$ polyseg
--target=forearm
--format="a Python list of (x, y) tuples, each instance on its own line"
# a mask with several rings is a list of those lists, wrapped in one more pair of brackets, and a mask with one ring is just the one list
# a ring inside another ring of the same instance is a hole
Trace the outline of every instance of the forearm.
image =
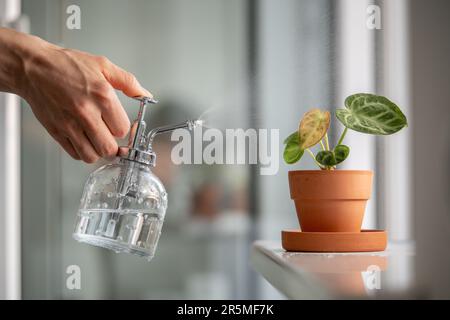
[(5, 28), (0, 28), (0, 91), (8, 92), (18, 94), (20, 95), (24, 87), (24, 85), (27, 63), (32, 60), (34, 55), (43, 47), (47, 44), (45, 41), (36, 37)]

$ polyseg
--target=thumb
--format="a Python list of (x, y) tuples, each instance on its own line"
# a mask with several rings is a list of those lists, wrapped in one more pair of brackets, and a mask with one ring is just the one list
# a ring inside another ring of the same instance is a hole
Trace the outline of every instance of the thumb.
[(153, 98), (153, 95), (147, 90), (142, 87), (139, 82), (133, 74), (127, 71), (112, 63), (109, 63), (107, 67), (103, 69), (103, 73), (106, 79), (112, 86), (114, 88), (121, 91), (126, 95), (130, 97), (141, 96), (145, 96)]

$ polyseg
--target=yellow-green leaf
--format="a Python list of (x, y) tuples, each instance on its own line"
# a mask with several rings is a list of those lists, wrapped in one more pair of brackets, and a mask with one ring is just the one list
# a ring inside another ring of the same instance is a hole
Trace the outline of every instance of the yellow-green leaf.
[(299, 132), (300, 147), (304, 150), (313, 146), (320, 142), (326, 133), (330, 125), (330, 113), (327, 111), (323, 111), (319, 109), (315, 108), (307, 112), (303, 117), (300, 123), (298, 132)]

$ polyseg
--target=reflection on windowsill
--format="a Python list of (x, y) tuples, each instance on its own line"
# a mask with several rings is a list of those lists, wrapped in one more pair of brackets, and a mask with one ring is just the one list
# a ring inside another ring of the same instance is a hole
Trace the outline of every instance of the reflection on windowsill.
[(385, 252), (369, 254), (356, 254), (302, 253), (297, 253), (285, 252), (281, 254), (282, 258), (301, 269), (309, 272), (333, 291), (349, 296), (365, 296), (368, 290), (375, 289), (378, 285), (380, 275), (381, 276), (380, 272), (386, 271), (388, 262), (387, 256)]
[(290, 298), (296, 299), (308, 297), (349, 298), (365, 298), (410, 297), (417, 294), (413, 281), (414, 275), (414, 247), (412, 243), (389, 243), (387, 250), (382, 252), (327, 253), (297, 252), (287, 252), (281, 248), (279, 242), (258, 241), (254, 243), (252, 256), (253, 266), (277, 289)]

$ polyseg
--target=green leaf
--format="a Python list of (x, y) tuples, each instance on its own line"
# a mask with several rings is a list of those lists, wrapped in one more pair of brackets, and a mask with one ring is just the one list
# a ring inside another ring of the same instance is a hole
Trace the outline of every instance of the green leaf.
[(298, 131), (295, 131), (286, 138), (283, 143), (286, 144), (290, 142), (295, 142), (296, 140), (298, 144), (299, 142), (299, 136)]
[(316, 161), (320, 163), (322, 165), (328, 167), (336, 166), (338, 164), (344, 161), (348, 156), (350, 152), (350, 148), (348, 146), (344, 145), (337, 145), (333, 151), (321, 151), (317, 153), (316, 157)]
[(293, 164), (299, 161), (303, 155), (305, 151), (301, 149), (298, 145), (294, 144), (287, 144), (284, 151), (283, 156), (284, 159), (287, 164)]
[(348, 156), (350, 152), (350, 148), (348, 146), (344, 145), (340, 144), (342, 145), (339, 145), (334, 148), (334, 152), (336, 160), (336, 164), (338, 164), (344, 161)]
[(284, 141), (286, 145), (284, 150), (283, 157), (286, 163), (291, 164), (298, 162), (304, 154), (304, 150), (300, 147), (300, 142), (299, 135), (297, 131), (295, 131), (295, 132), (288, 136)]
[(323, 111), (319, 109), (315, 108), (307, 112), (303, 117), (299, 125), (299, 130), (298, 130), (300, 142), (302, 149), (306, 149), (311, 147), (319, 143), (326, 133), (330, 125), (330, 113), (327, 111)]
[(321, 151), (317, 153), (316, 157), (316, 161), (322, 165), (328, 167), (334, 166), (336, 163), (335, 155), (334, 155), (333, 151)]
[(348, 97), (345, 101), (345, 109), (338, 109), (336, 112), (336, 116), (343, 125), (348, 128), (363, 133), (379, 135), (388, 135), (397, 132), (407, 125), (407, 119), (398, 106), (391, 101), (384, 97), (371, 94), (359, 93)]

